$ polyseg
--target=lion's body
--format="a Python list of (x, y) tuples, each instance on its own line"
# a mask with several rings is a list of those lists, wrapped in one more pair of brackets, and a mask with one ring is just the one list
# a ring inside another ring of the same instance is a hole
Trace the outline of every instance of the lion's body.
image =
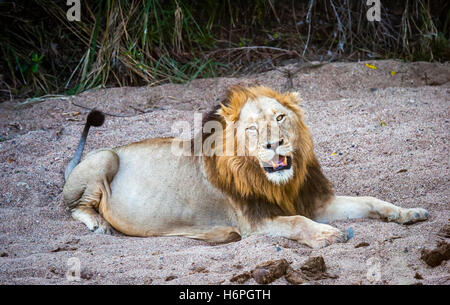
[[(201, 158), (193, 156), (176, 156), (171, 153), (171, 138), (148, 140), (108, 150), (104, 149), (90, 153), (82, 163), (78, 166), (74, 176), (79, 178), (82, 174), (87, 184), (94, 184), (99, 181), (109, 184), (110, 192), (102, 189), (90, 193), (86, 191), (77, 201), (84, 202), (89, 198), (99, 196), (97, 209), (105, 219), (109, 223), (117, 230), (128, 235), (137, 236), (180, 235), (195, 237), (216, 228), (237, 226), (233, 211), (227, 203), (227, 197), (221, 192), (211, 185), (205, 174)], [(78, 194), (79, 190), (71, 189), (72, 181), (69, 176), (64, 193), (65, 199), (69, 201), (73, 193)], [(105, 161), (111, 163), (117, 162), (119, 166), (104, 166), (100, 168), (93, 166)], [(103, 177), (110, 174), (109, 180)]]
[[(296, 96), (292, 94), (283, 95), (262, 87), (250, 89), (233, 89), (224, 104), (204, 121), (218, 120), (226, 130), (231, 120), (238, 125), (232, 132), (234, 143), (240, 128), (250, 137), (254, 129), (249, 131), (246, 124), (265, 124), (276, 114), (280, 130), (276, 144), (258, 146), (257, 157), (253, 155), (238, 156), (235, 150), (232, 156), (217, 154), (220, 145), (213, 146), (214, 155), (175, 155), (172, 150), (174, 139), (170, 138), (151, 139), (111, 149), (102, 149), (91, 153), (69, 173), (63, 192), (64, 200), (71, 209), (73, 217), (83, 222), (93, 231), (104, 233), (109, 232), (109, 225), (125, 234), (135, 236), (164, 236), (175, 235), (201, 239), (213, 242), (227, 242), (252, 233), (284, 236), (301, 242), (313, 247), (321, 247), (333, 242), (347, 240), (344, 233), (328, 225), (316, 223), (311, 218), (326, 222), (338, 219), (365, 217), (378, 217), (403, 223), (426, 219), (427, 213), (422, 209), (404, 209), (371, 197), (334, 197), (330, 184), (323, 174), (314, 153), (310, 134), (303, 122), (300, 108), (295, 104)], [(268, 160), (272, 160), (273, 168), (267, 169)], [(274, 159), (272, 150), (281, 156)]]

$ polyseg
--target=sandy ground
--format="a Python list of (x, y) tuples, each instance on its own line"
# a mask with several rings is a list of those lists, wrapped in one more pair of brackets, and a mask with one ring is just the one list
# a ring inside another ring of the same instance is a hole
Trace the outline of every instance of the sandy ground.
[[(450, 65), (419, 63), (408, 64), (396, 61), (369, 62), (379, 69), (370, 69), (363, 63), (333, 63), (312, 70), (302, 69), (289, 80), (284, 71), (297, 69), (297, 65), (290, 65), (268, 72), (244, 78), (222, 78), (197, 80), (187, 85), (167, 84), (155, 87), (101, 89), (84, 93), (68, 99), (49, 100), (23, 108), (14, 108), (15, 102), (0, 103), (0, 284), (68, 284), (66, 273), (75, 258), (81, 263), (81, 284), (229, 284), (232, 276), (250, 270), (264, 261), (285, 258), (296, 269), (311, 256), (323, 256), (329, 272), (339, 277), (311, 282), (321, 284), (450, 284), (449, 261), (434, 268), (427, 266), (420, 258), (421, 248), (433, 248), (441, 238), (436, 234), (450, 219), (449, 155), (450, 127)], [(72, 219), (62, 203), (61, 192), (64, 184), (63, 171), (76, 147), (87, 110), (74, 106), (71, 102), (117, 114), (133, 114), (152, 109), (149, 113), (124, 118), (108, 116), (104, 126), (91, 130), (86, 151), (102, 147), (116, 146), (151, 137), (172, 135), (171, 127), (174, 120), (185, 119), (193, 121), (193, 111), (206, 111), (220, 99), (229, 85), (237, 83), (258, 83), (280, 90), (292, 89), (301, 92), (307, 123), (313, 134), (316, 152), (326, 174), (333, 183), (336, 193), (342, 195), (371, 195), (404, 207), (424, 207), (432, 214), (428, 221), (408, 226), (368, 219), (334, 222), (339, 229), (354, 228), (354, 238), (344, 244), (335, 244), (321, 250), (313, 250), (288, 239), (254, 236), (233, 243), (213, 246), (201, 241), (178, 237), (133, 238), (121, 235), (107, 236), (93, 234), (82, 224)], [(273, 284), (288, 284), (283, 277)], [(368, 246), (354, 248), (364, 241)], [(414, 278), (416, 272), (422, 276), (422, 280)], [(251, 278), (246, 284), (256, 284)]]

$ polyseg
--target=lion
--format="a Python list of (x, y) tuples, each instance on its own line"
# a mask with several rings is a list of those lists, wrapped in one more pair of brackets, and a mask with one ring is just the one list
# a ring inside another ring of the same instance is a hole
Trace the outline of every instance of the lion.
[[(360, 218), (377, 218), (402, 224), (408, 224), (425, 220), (430, 216), (424, 208), (403, 208), (372, 197), (335, 196), (329, 181), (324, 175), (314, 152), (311, 133), (304, 123), (299, 94), (295, 92), (281, 93), (264, 86), (231, 86), (222, 102), (204, 117), (203, 126), (215, 121), (223, 131), (208, 135), (202, 132), (182, 144), (192, 144), (196, 141), (212, 143), (207, 149), (193, 149), (191, 145), (182, 148), (183, 154), (174, 154), (175, 138), (153, 138), (119, 147), (93, 151), (80, 163), (81, 156), (90, 126), (101, 126), (105, 116), (97, 109), (89, 113), (81, 139), (74, 157), (67, 167), (65, 175), (66, 181), (63, 191), (63, 199), (73, 218), (82, 222), (94, 233), (111, 234), (114, 229), (126, 235), (143, 237), (156, 236), (182, 236), (214, 243), (225, 243), (235, 241), (253, 234), (284, 237), (314, 248), (321, 248), (334, 243), (348, 241), (349, 233), (327, 224), (333, 221)], [(224, 154), (222, 149), (226, 146), (230, 149)]]

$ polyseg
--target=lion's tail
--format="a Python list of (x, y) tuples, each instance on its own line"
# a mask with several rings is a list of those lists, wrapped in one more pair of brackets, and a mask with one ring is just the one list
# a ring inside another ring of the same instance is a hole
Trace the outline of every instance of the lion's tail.
[(74, 156), (67, 166), (65, 172), (65, 180), (67, 180), (70, 174), (75, 167), (80, 161), (85, 145), (88, 133), (91, 126), (99, 127), (104, 123), (105, 115), (100, 111), (93, 109), (88, 114), (84, 128)]

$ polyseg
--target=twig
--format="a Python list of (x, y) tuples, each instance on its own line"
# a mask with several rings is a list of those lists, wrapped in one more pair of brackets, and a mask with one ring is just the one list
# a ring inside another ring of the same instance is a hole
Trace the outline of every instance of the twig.
[(135, 107), (131, 105), (129, 105), (130, 108), (141, 113), (145, 113), (145, 111), (136, 107)]
[(293, 89), (294, 86), (293, 81), (293, 77), (303, 70), (314, 69), (321, 67), (327, 63), (325, 63), (313, 64), (309, 62), (304, 64), (303, 64), (298, 68), (294, 70), (288, 70), (290, 69), (283, 70), (279, 70), (287, 79), (285, 86), (284, 85), (285, 90), (288, 90)]
[(207, 56), (207, 57), (213, 54), (224, 51), (231, 51), (248, 50), (267, 49), (277, 51), (293, 54), (298, 54), (296, 51), (288, 50), (280, 48), (265, 46), (250, 46), (248, 47), (244, 47), (228, 48), (216, 50), (208, 53)]
[(306, 50), (307, 50), (310, 38), (311, 28), (311, 19), (310, 19), (312, 7), (314, 3), (314, 0), (310, 0), (309, 5), (308, 13), (307, 14), (306, 21), (308, 24), (308, 37), (306, 42), (305, 47), (303, 51), (302, 56), (305, 56)]
[(23, 106), (25, 105), (38, 103), (42, 102), (46, 100), (57, 99), (68, 99), (71, 97), (64, 95), (54, 95), (48, 94), (50, 95), (45, 95), (40, 97), (30, 98), (28, 98), (24, 101), (20, 103), (18, 103), (18, 106)]
[(344, 49), (344, 42), (346, 39), (345, 30), (344, 32), (343, 27), (339, 16), (332, 0), (330, 0), (330, 3), (332, 7), (336, 17), (338, 24), (338, 31), (342, 33), (342, 35), (339, 40), (338, 50), (342, 51), (343, 53)]
[(271, 0), (268, 0), (269, 5), (270, 5), (273, 12), (277, 20), (278, 24), (279, 24), (281, 23), (279, 18), (273, 5)]
[(348, 28), (350, 35), (350, 52), (353, 52), (353, 45), (352, 28), (351, 16), (349, 0), (346, 0), (347, 7), (348, 19)]
[[(133, 108), (131, 105), (130, 107), (136, 110), (142, 112), (136, 114), (126, 115), (114, 114), (102, 111), (104, 114), (109, 116), (116, 117), (133, 117), (145, 114), (151, 112), (152, 110), (145, 111)], [(90, 111), (94, 109), (95, 108), (92, 108), (77, 104), (76, 103), (72, 101), (72, 105), (85, 109), (89, 110)]]

